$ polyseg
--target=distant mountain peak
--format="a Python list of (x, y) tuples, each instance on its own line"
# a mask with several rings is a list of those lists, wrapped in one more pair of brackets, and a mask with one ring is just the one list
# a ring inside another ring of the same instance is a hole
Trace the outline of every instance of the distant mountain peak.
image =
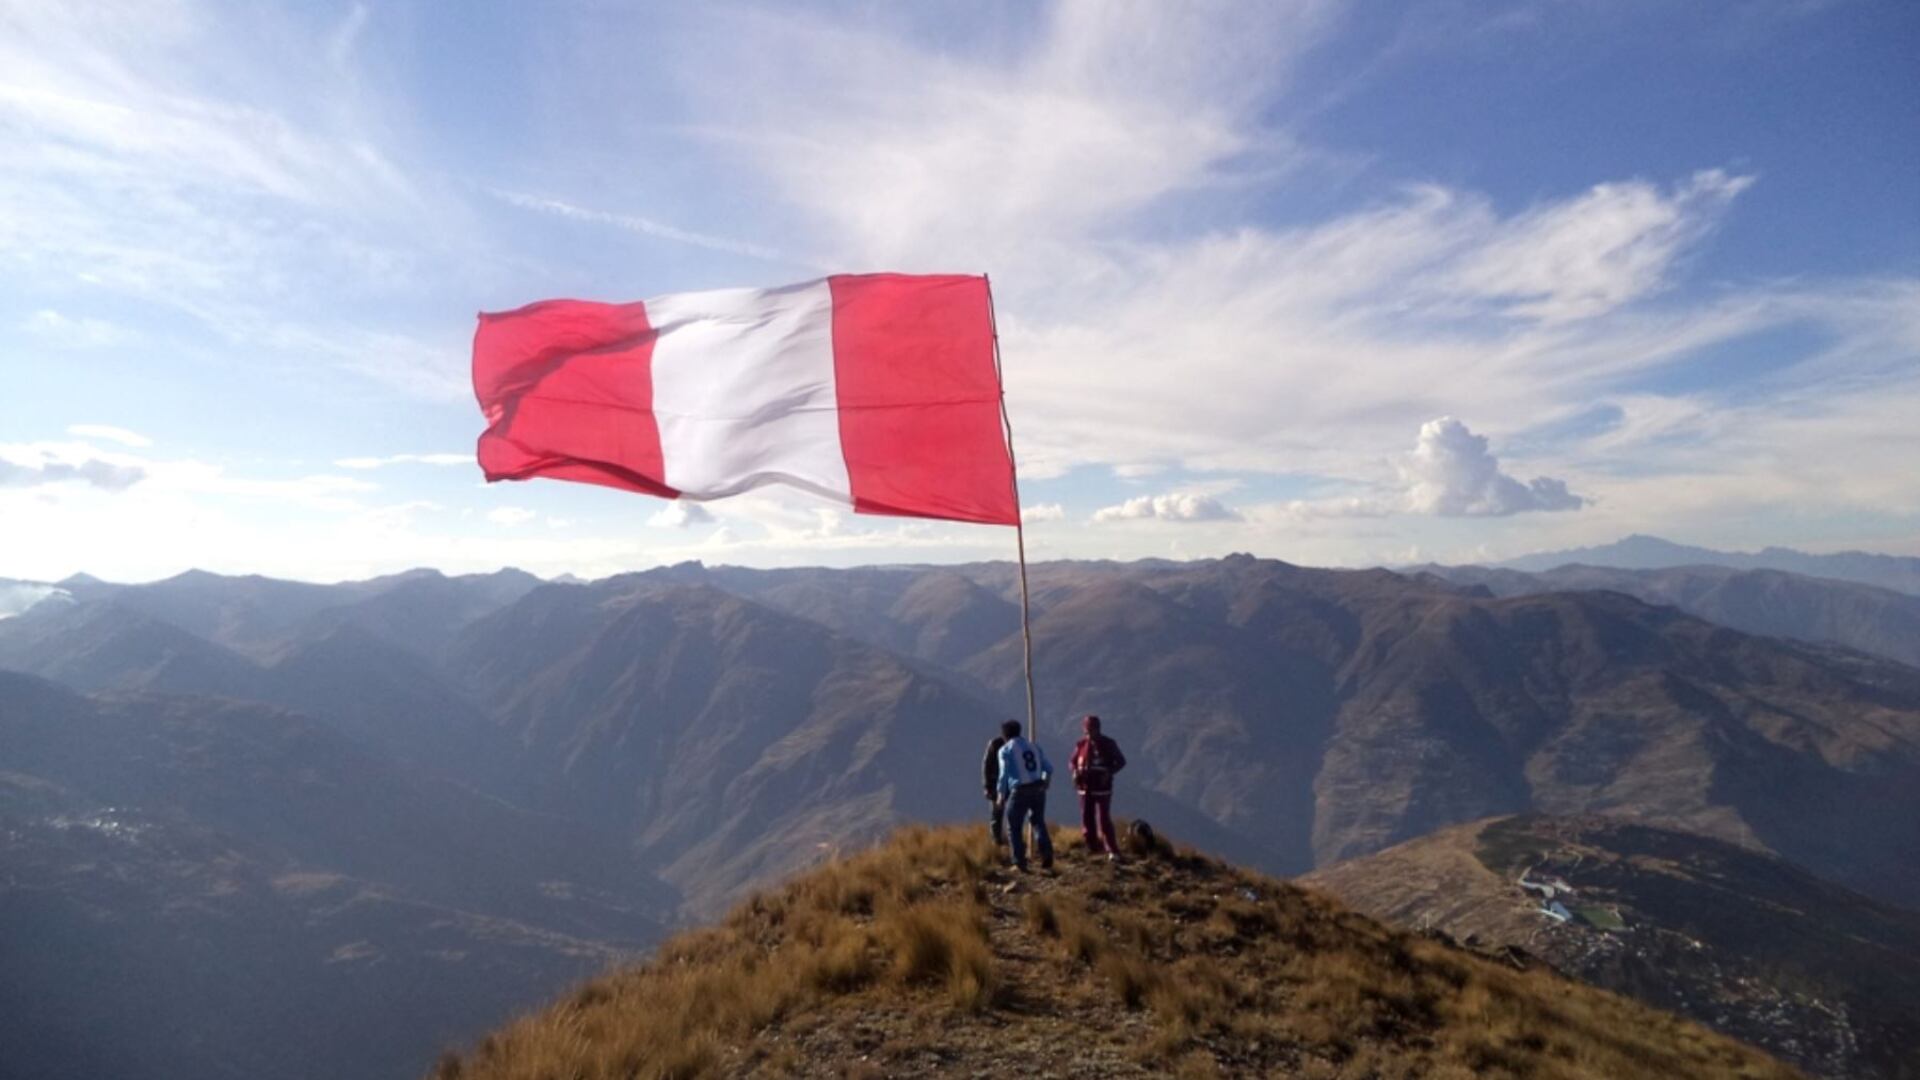
[(1537, 573), (1575, 565), (1638, 570), (1668, 569), (1686, 566), (1717, 566), (1743, 570), (1772, 570), (1867, 584), (1920, 596), (1920, 558), (1857, 551), (1817, 554), (1773, 545), (1754, 552), (1725, 551), (1682, 544), (1646, 534), (1633, 534), (1605, 545), (1533, 554), (1491, 564), (1495, 567)]

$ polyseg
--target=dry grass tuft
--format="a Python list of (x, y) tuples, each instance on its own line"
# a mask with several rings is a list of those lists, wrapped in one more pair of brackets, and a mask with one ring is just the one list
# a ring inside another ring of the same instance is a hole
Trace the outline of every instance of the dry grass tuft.
[(886, 912), (878, 922), (880, 934), (892, 948), (894, 974), (906, 984), (944, 985), (954, 1006), (970, 1011), (980, 1011), (992, 1003), (998, 984), (982, 910), (968, 902), (944, 902), (925, 905), (895, 908)]
[(1136, 953), (1122, 949), (1111, 949), (1104, 952), (1097, 962), (1096, 969), (1125, 1008), (1132, 1010), (1142, 1009), (1150, 995), (1159, 991), (1163, 981), (1160, 971), (1150, 962)]
[(1024, 907), (1029, 927), (1037, 934), (1043, 937), (1056, 938), (1061, 934), (1056, 906), (1051, 899), (1037, 894), (1028, 897)]
[(1078, 963), (1091, 965), (1096, 962), (1106, 946), (1106, 936), (1083, 905), (1062, 900), (1055, 904), (1055, 921), (1058, 927), (1058, 936), (1067, 956)]

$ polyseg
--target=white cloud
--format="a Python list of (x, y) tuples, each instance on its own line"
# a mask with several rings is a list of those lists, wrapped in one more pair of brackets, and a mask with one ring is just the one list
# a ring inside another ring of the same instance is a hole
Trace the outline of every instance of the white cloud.
[(486, 516), (487, 520), (494, 524), (510, 528), (526, 524), (539, 516), (537, 512), (526, 508), (511, 506), (502, 506), (490, 510)]
[[(435, 275), (422, 272), (421, 259), (473, 243), (458, 200), (420, 189), (382, 145), (399, 126), (401, 101), (370, 102), (349, 59), (368, 17), (350, 13), (331, 50), (313, 48), (298, 17), (264, 8), (210, 10), (192, 1), (137, 6), (45, 3), (10, 6), (0, 44), (0, 128), (7, 131), (7, 153), (0, 156), (0, 268), (46, 289), (84, 287), (180, 312), (228, 342), (293, 365), (333, 365), (426, 397), (452, 397), (447, 351), (363, 324), (361, 297), (389, 301), (419, 291), (474, 262), (457, 256)], [(76, 348), (120, 344), (132, 336), (113, 324), (44, 310), (30, 318), (27, 330), (47, 341)]]
[(688, 56), (687, 89), (718, 123), (708, 133), (715, 145), (765, 172), (785, 197), (809, 213), (845, 254), (871, 263), (913, 268), (939, 259), (942, 268), (1000, 264), (1010, 240), (1039, 245), (1117, 222), (1162, 196), (1228, 182), (1246, 168), (1267, 168), (1293, 151), (1288, 139), (1258, 122), (1264, 95), (1288, 80), (1295, 60), (1319, 39), (1336, 5), (1316, 2), (1270, 5), (1068, 2), (1051, 7), (1037, 41), (1011, 61), (965, 62), (946, 50), (921, 49), (879, 32), (856, 31), (803, 17), (763, 13), (719, 22)]
[(134, 448), (146, 448), (152, 446), (152, 440), (142, 434), (123, 428), (108, 425), (94, 424), (74, 424), (66, 429), (68, 434), (81, 438), (97, 438)]
[(1702, 170), (1668, 194), (1643, 181), (1604, 183), (1571, 200), (1549, 204), (1502, 224), (1477, 250), (1447, 269), (1436, 287), (1447, 292), (1478, 294), (1499, 303), (1507, 314), (1546, 321), (1563, 321), (1604, 313), (1665, 286), (1672, 262), (1715, 224), (1730, 201), (1753, 183), (1753, 177)]
[(710, 524), (716, 519), (702, 504), (676, 498), (649, 517), (647, 524), (654, 527), (683, 529)]
[(694, 232), (639, 215), (619, 214), (579, 207), (559, 200), (495, 189), (492, 194), (512, 205), (577, 221), (611, 225), (629, 232), (712, 250), (775, 262), (822, 267), (811, 260), (796, 259), (771, 248), (746, 242)]
[(1136, 520), (1153, 520), (1186, 523), (1228, 521), (1241, 520), (1241, 515), (1209, 495), (1194, 493), (1170, 493), (1166, 494), (1134, 497), (1120, 504), (1099, 509), (1094, 514), (1092, 520), (1099, 523)]
[(1050, 522), (1064, 520), (1066, 513), (1064, 507), (1058, 503), (1044, 503), (1022, 507), (1021, 518), (1024, 523)]
[(74, 349), (91, 349), (119, 345), (131, 340), (134, 336), (123, 328), (111, 322), (91, 317), (71, 317), (54, 310), (44, 309), (34, 313), (23, 323), (23, 329), (34, 338), (59, 348)]
[(1403, 463), (1406, 505), (1411, 512), (1444, 516), (1504, 516), (1531, 511), (1562, 511), (1580, 509), (1584, 499), (1571, 493), (1563, 481), (1542, 476), (1524, 483), (1502, 472), (1484, 436), (1474, 434), (1460, 421), (1451, 417), (1443, 417), (1423, 424), (1414, 450)]
[(1216, 194), (1243, 186), (1281, 187), (1292, 169), (1323, 166), (1283, 132), (1297, 58), (1318, 44), (1332, 7), (1271, 4), (1250, 24), (1245, 7), (1068, 4), (1054, 10), (1031, 46), (1012, 60), (925, 49), (880, 31), (852, 31), (803, 17), (752, 16), (733, 23), (688, 75), (688, 90), (716, 120), (703, 134), (770, 182), (813, 225), (820, 244), (848, 263), (884, 263), (908, 269), (984, 265), (994, 271), (1009, 398), (1025, 476), (1054, 477), (1091, 465), (1135, 481), (1157, 469), (1355, 477), (1387, 485), (1393, 472), (1376, 450), (1435, 415), (1466, 412), (1503, 421), (1548, 416), (1707, 347), (1795, 320), (1796, 302), (1756, 302), (1753, 290), (1661, 309), (1685, 264), (1754, 180), (1712, 167), (1677, 178), (1608, 178), (1509, 212), (1475, 191), (1422, 184), (1322, 220), (1286, 228), (1228, 224), (1172, 232), (1156, 226), (1191, 208), (1197, 220), (1218, 222)]
[[(834, 27), (822, 16), (709, 7), (672, 21), (583, 15), (572, 24), (605, 39), (525, 86), (540, 112), (518, 118), (568, 159), (571, 130), (543, 127), (552, 115), (625, 94), (596, 56), (689, 108), (599, 133), (589, 162), (552, 160), (542, 183), (578, 202), (490, 190), (525, 178), (463, 170), (471, 187), (439, 185), (434, 150), (396, 136), (425, 126), (400, 87), (386, 8), (353, 4), (323, 26), (274, 8), (176, 2), (114, 7), (51, 3), (17, 9), (0, 40), (0, 276), (21, 289), (28, 347), (115, 345), (137, 330), (80, 314), (168, 310), (163, 326), (209, 327), (233, 355), (308, 372), (357, 395), (388, 386), (472, 417), (464, 350), (466, 300), (629, 272), (630, 233), (669, 240), (635, 285), (742, 271), (738, 259), (821, 253), (836, 265), (993, 271), (1010, 401), (1030, 495), (1077, 505), (1075, 468), (1224, 500), (1186, 477), (1287, 475), (1333, 497), (1238, 508), (1287, 553), (1348, 561), (1407, 550), (1459, 551), (1485, 540), (1484, 525), (1437, 508), (1566, 504), (1575, 495), (1501, 474), (1475, 495), (1447, 478), (1428, 481), (1432, 510), (1411, 513), (1414, 481), (1391, 451), (1432, 416), (1470, 416), (1535, 472), (1567, 478), (1592, 507), (1581, 514), (1526, 514), (1501, 522), (1500, 543), (1554, 547), (1692, 520), (1703, 541), (1762, 519), (1914, 515), (1920, 288), (1910, 279), (1797, 278), (1687, 290), (1689, 258), (1744, 213), (1750, 178), (1705, 159), (1657, 176), (1602, 172), (1565, 183), (1518, 210), (1461, 184), (1394, 187), (1389, 160), (1350, 170), (1291, 134), (1302, 109), (1290, 82), (1339, 5), (1061, 3), (1014, 43), (889, 32), (921, 17), (904, 9)], [(662, 539), (539, 534), (475, 528), (470, 547), (424, 529), (397, 539), (351, 478), (237, 475), (214, 464), (125, 458), (96, 430), (93, 458), (150, 475), (112, 496), (80, 481), (4, 491), (8, 539), (33, 531), (39, 559), (129, 559), (30, 507), (56, 499), (106, 537), (167, 520), (182, 550), (209, 549), (213, 505), (328, 514), (330, 550), (234, 523), (224, 565), (301, 573), (405, 558), (478, 568), (490, 559), (609, 572), (649, 560)], [(802, 499), (713, 508), (726, 527), (686, 538), (739, 560), (1004, 553), (994, 529), (895, 531), (817, 517)], [(1830, 343), (1781, 360), (1766, 379), (1669, 395), (1646, 388), (1701, 357), (1784, 327)], [(1046, 530), (1055, 554), (1127, 557), (1162, 549), (1155, 529)], [(347, 471), (469, 457), (424, 454), (336, 461)], [(680, 59), (685, 85), (629, 58), (641, 47)], [(1191, 553), (1254, 528), (1179, 528)], [(1611, 407), (1619, 421), (1572, 435), (1542, 431)], [(384, 326), (433, 287), (425, 322)], [(670, 145), (676, 168), (651, 168)], [(643, 181), (597, 188), (602, 175)]]
[[(1372, 496), (1342, 496), (1316, 499), (1290, 501), (1278, 506), (1278, 516), (1295, 519), (1325, 518), (1329, 519), (1352, 518), (1375, 518), (1388, 516), (1399, 510), (1404, 503)], [(1263, 511), (1255, 516), (1264, 519), (1273, 515)]]
[(475, 460), (473, 455), (468, 453), (427, 453), (421, 454), (403, 453), (378, 457), (357, 457), (337, 459), (333, 462), (335, 467), (356, 470), (370, 470), (405, 464), (418, 464), (440, 466), (452, 466), (470, 464)]
[(23, 582), (0, 582), (0, 619), (12, 617), (23, 613), (48, 598), (69, 596), (65, 591), (53, 585)]
[(0, 487), (26, 488), (74, 482), (111, 492), (123, 491), (144, 479), (147, 471), (138, 465), (114, 462), (95, 457), (60, 457), (42, 453), (37, 460), (19, 461), (0, 455)]

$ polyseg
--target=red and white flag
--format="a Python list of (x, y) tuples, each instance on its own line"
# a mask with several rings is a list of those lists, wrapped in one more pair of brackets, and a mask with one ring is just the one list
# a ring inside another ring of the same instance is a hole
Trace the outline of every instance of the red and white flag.
[(680, 294), (626, 304), (554, 300), (481, 316), (472, 354), (475, 392), (489, 426), (479, 439), (478, 459), (489, 481), (548, 477), (607, 485), (670, 498), (715, 499), (769, 484), (786, 483), (844, 502), (857, 512), (1017, 525), (1013, 467), (1003, 425), (988, 283), (979, 275), (843, 275), (772, 289), (732, 289)]

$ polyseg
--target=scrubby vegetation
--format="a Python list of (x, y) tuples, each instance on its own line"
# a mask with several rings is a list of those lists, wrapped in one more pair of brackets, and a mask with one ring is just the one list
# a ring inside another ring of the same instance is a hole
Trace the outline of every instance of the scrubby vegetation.
[(542, 1013), (520, 1019), (464, 1055), (448, 1054), (435, 1069), (437, 1080), (520, 1080), (742, 1076), (898, 1076), (991, 1070), (997, 1075), (1297, 1075), (1311, 1077), (1792, 1077), (1793, 1070), (1698, 1026), (1541, 971), (1517, 971), (1384, 926), (1322, 896), (1152, 841), (1118, 867), (1069, 849), (1056, 876), (1019, 876), (999, 867), (994, 851), (975, 830), (911, 828), (874, 850), (819, 868), (785, 889), (756, 896), (718, 926), (677, 937), (649, 964), (595, 980)]

